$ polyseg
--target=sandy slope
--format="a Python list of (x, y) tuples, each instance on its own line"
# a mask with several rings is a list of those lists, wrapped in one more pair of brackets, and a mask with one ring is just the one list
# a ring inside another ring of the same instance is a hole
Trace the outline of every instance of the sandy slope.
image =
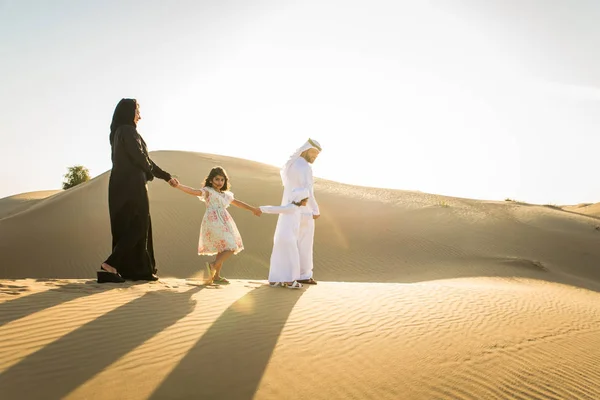
[[(107, 209), (107, 173), (0, 219), (0, 392), (9, 398), (132, 399), (206, 398), (251, 399), (321, 398), (326, 399), (496, 399), (600, 399), (600, 235), (596, 218), (552, 208), (507, 202), (486, 202), (413, 192), (355, 187), (318, 179), (316, 189), (323, 216), (318, 220), (315, 248), (315, 277), (321, 283), (300, 291), (264, 286), (276, 216), (255, 217), (239, 209), (231, 210), (247, 248), (224, 267), (224, 275), (234, 279), (232, 285), (205, 287), (186, 279), (197, 275), (201, 259), (195, 254), (203, 203), (159, 181), (150, 183), (151, 207), (161, 282), (102, 286), (94, 282), (95, 268), (107, 255), (110, 243)], [(278, 204), (282, 193), (277, 168), (244, 160), (186, 152), (155, 152), (154, 161), (189, 185), (199, 185), (211, 166), (222, 165), (229, 171), (237, 198), (256, 205)], [(7, 203), (0, 199), (0, 214)]]
[(594, 203), (592, 204), (581, 204), (573, 206), (566, 206), (562, 208), (567, 211), (583, 214), (596, 217), (600, 217), (600, 203)]
[(41, 201), (61, 192), (60, 190), (49, 190), (47, 191), (41, 191), (25, 193), (7, 197), (0, 199), (0, 220), (7, 217), (23, 212)]

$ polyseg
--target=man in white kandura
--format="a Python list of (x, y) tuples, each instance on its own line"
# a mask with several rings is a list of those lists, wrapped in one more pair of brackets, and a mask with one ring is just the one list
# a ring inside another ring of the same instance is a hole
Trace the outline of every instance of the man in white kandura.
[(299, 189), (294, 189), (291, 194), (291, 201), (289, 204), (280, 206), (260, 206), (261, 212), (271, 214), (280, 214), (274, 236), (272, 253), (270, 259), (270, 264), (268, 280), (271, 287), (283, 286), (292, 289), (299, 289), (304, 286), (297, 281), (300, 276), (300, 259), (298, 242), (301, 220), (301, 207), (306, 205), (309, 197), (309, 190), (304, 188)]
[[(281, 170), (281, 176), (284, 189), (282, 201), (281, 205), (289, 205), (292, 201), (292, 191), (295, 189), (306, 188), (309, 192), (309, 198), (306, 206), (301, 206), (301, 221), (298, 240), (299, 253), (300, 257), (300, 278), (297, 282), (308, 284), (318, 284), (313, 278), (313, 247), (315, 228), (315, 221), (320, 215), (319, 207), (315, 198), (313, 187), (314, 182), (313, 178), (312, 165), (322, 150), (321, 145), (316, 140), (308, 139), (308, 141), (294, 152)], [(278, 219), (278, 226), (282, 218), (281, 214)]]

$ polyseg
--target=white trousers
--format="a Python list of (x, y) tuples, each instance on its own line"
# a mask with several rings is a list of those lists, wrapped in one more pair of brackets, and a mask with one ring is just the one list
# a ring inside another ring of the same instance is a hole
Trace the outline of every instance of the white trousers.
[(312, 215), (302, 214), (301, 219), (298, 242), (300, 261), (300, 280), (310, 279), (313, 275), (313, 248), (315, 228), (315, 221)]

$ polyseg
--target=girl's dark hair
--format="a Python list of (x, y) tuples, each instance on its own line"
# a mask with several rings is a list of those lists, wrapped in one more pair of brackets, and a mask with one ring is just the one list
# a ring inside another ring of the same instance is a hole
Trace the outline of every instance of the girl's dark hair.
[(292, 202), (293, 204), (297, 206), (301, 206), (302, 201), (307, 200), (308, 198), (308, 197), (304, 199), (303, 199), (299, 202)]
[(136, 99), (124, 98), (119, 101), (116, 107), (113, 114), (112, 121), (110, 127), (110, 134), (109, 139), (111, 146), (112, 146), (116, 130), (123, 125), (128, 125), (136, 127), (134, 120), (137, 106), (137, 102)]
[(222, 167), (218, 166), (213, 168), (212, 168), (210, 172), (206, 178), (205, 179), (204, 186), (207, 187), (213, 187), (212, 182), (213, 178), (217, 176), (221, 176), (224, 177), (224, 184), (222, 188), (221, 187), (221, 191), (226, 191), (230, 189), (229, 180), (229, 179), (226, 172)]

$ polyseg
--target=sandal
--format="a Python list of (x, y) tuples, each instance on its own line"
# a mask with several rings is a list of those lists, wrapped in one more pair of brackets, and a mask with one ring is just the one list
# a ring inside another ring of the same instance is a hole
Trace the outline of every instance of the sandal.
[(284, 286), (290, 289), (300, 289), (304, 286), (302, 284), (297, 281), (294, 281), (291, 285), (289, 284), (283, 283)]
[(302, 280), (298, 280), (298, 282), (305, 284), (312, 284), (316, 285), (317, 284), (317, 280), (316, 282), (311, 276), (311, 278)]
[(118, 273), (113, 273), (104, 269), (101, 264), (100, 271), (97, 271), (97, 282), (100, 283), (121, 283), (125, 282), (125, 279), (117, 272)]
[(231, 283), (225, 278), (223, 277), (217, 277), (219, 278), (213, 278), (213, 283), (227, 284)]
[(283, 286), (283, 284), (279, 282), (269, 282), (269, 286), (274, 288), (276, 287)]
[(125, 282), (125, 279), (123, 278), (118, 274), (113, 273), (103, 270), (99, 271), (97, 271), (97, 282), (100, 283), (121, 283)]

